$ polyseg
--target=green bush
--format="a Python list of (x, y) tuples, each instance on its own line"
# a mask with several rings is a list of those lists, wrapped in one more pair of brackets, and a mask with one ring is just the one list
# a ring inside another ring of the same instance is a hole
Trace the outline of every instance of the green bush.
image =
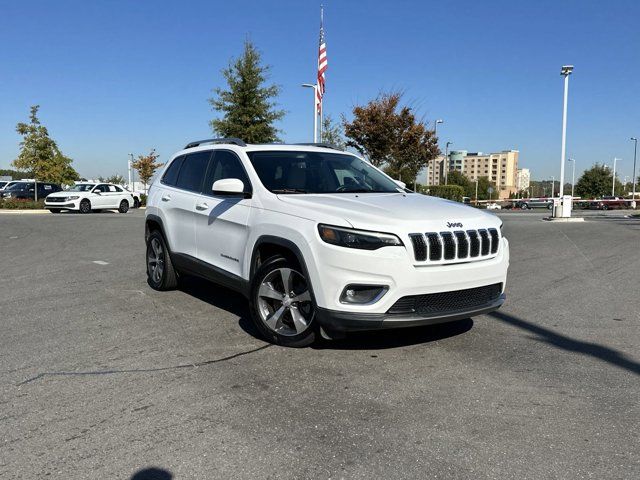
[(435, 185), (433, 186), (425, 187), (422, 193), (433, 196), (456, 201), (461, 202), (465, 192), (464, 188), (462, 186), (454, 185)]
[(141, 194), (140, 197), (140, 206), (146, 206), (147, 200), (147, 194)]
[(15, 210), (24, 209), (29, 210), (40, 209), (44, 209), (44, 200), (38, 200), (37, 202), (33, 200), (23, 199), (6, 199), (0, 201), (0, 209)]

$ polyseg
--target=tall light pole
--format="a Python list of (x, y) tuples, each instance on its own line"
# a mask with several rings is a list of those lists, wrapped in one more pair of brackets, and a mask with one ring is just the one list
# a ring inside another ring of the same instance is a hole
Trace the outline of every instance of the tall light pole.
[(564, 76), (564, 89), (563, 108), (562, 131), (561, 154), (560, 186), (560, 197), (562, 197), (564, 193), (564, 170), (565, 166), (566, 144), (567, 109), (568, 101), (568, 97), (569, 77), (574, 69), (574, 65), (564, 65), (561, 69), (561, 75)]
[(574, 197), (575, 177), (575, 159), (570, 158), (566, 160), (569, 162), (572, 162), (572, 187), (571, 192), (572, 202)]
[(616, 169), (616, 164), (619, 159), (614, 157), (613, 162), (613, 173), (612, 188), (612, 192), (611, 196), (615, 196), (615, 189)]
[(551, 198), (554, 198), (555, 194), (555, 177), (553, 176), (551, 176)]
[(313, 89), (313, 143), (317, 143), (317, 119), (318, 115), (317, 110), (317, 97), (318, 85), (312, 84), (304, 83), (306, 84), (302, 84), (302, 87), (311, 88)]
[(128, 172), (129, 176), (129, 187), (133, 193), (135, 190), (135, 186), (133, 182), (132, 184), (132, 165), (134, 162), (134, 156), (132, 152), (128, 154), (131, 158), (129, 162), (129, 166)]
[(476, 207), (478, 204), (478, 182), (479, 178), (477, 177), (476, 176), (475, 185), (475, 201)]
[(637, 138), (631, 136), (631, 140), (634, 141), (634, 160), (633, 164), (632, 187), (632, 201), (631, 206), (634, 210), (636, 207), (635, 197), (636, 175), (636, 166), (637, 146), (637, 142), (638, 142)]
[(444, 164), (445, 168), (445, 185), (449, 184), (448, 183), (448, 179), (449, 161), (449, 156), (448, 152), (449, 146), (453, 144), (453, 142), (448, 141), (447, 143), (446, 141), (445, 156), (445, 160)]
[[(426, 184), (427, 188), (430, 184), (429, 179), (429, 171), (432, 170), (435, 175), (435, 160), (430, 160), (427, 164), (427, 173)], [(443, 119), (438, 119), (434, 121), (434, 136), (436, 140), (436, 145), (438, 145), (437, 131), (438, 125), (444, 123)], [(432, 163), (434, 168), (432, 169), (431, 167)]]

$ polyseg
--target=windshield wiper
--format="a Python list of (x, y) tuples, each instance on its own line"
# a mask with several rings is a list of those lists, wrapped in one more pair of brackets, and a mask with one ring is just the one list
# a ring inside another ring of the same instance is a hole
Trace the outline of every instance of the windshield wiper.
[(286, 188), (282, 189), (275, 189), (271, 190), (272, 193), (277, 194), (304, 194), (308, 193), (308, 191), (304, 189), (294, 188)]

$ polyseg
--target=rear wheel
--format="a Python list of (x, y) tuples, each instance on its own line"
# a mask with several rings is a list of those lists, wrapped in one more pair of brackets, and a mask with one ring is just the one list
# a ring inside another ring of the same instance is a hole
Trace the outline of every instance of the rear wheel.
[(92, 213), (91, 212), (92, 210), (90, 201), (86, 199), (83, 199), (80, 203), (79, 207), (79, 211), (84, 214)]
[(127, 213), (129, 209), (129, 204), (127, 200), (122, 200), (120, 203), (118, 210), (121, 213)]
[(281, 256), (277, 256), (268, 260), (259, 267), (255, 274), (251, 284), (250, 306), (252, 318), (256, 326), (265, 338), (274, 343), (285, 346), (294, 347), (303, 347), (312, 344), (316, 338), (315, 306), (311, 293), (311, 285), (301, 268), (293, 262)]
[(177, 285), (177, 275), (172, 263), (170, 255), (162, 234), (157, 230), (153, 230), (149, 236), (147, 243), (146, 261), (147, 271), (148, 283), (153, 289), (160, 290), (169, 290), (174, 289)]
[(140, 207), (140, 202), (138, 198), (136, 197), (134, 197), (134, 203), (133, 208), (136, 209)]

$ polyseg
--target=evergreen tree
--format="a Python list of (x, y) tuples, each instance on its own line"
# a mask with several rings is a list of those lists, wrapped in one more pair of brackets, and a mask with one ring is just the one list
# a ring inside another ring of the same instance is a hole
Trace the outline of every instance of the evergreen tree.
[(79, 175), (71, 166), (72, 160), (62, 154), (55, 141), (49, 137), (48, 129), (41, 124), (37, 116), (39, 105), (31, 106), (30, 120), (29, 124), (20, 122), (16, 127), (16, 131), (24, 138), (20, 144), (21, 148), (18, 158), (13, 161), (12, 165), (18, 169), (31, 172), (35, 180), (63, 184), (69, 184), (78, 179)]
[(278, 95), (280, 90), (277, 85), (264, 86), (270, 67), (261, 65), (261, 54), (252, 43), (247, 40), (244, 46), (244, 51), (241, 57), (231, 62), (228, 68), (224, 69), (222, 73), (228, 85), (228, 89), (218, 88), (214, 89), (215, 97), (208, 100), (214, 111), (221, 113), (222, 117), (210, 121), (210, 126), (215, 134), (225, 137), (237, 137), (248, 143), (270, 143), (278, 140), (278, 131), (273, 123), (280, 120), (284, 117), (285, 111), (276, 109), (276, 104), (273, 99)]

